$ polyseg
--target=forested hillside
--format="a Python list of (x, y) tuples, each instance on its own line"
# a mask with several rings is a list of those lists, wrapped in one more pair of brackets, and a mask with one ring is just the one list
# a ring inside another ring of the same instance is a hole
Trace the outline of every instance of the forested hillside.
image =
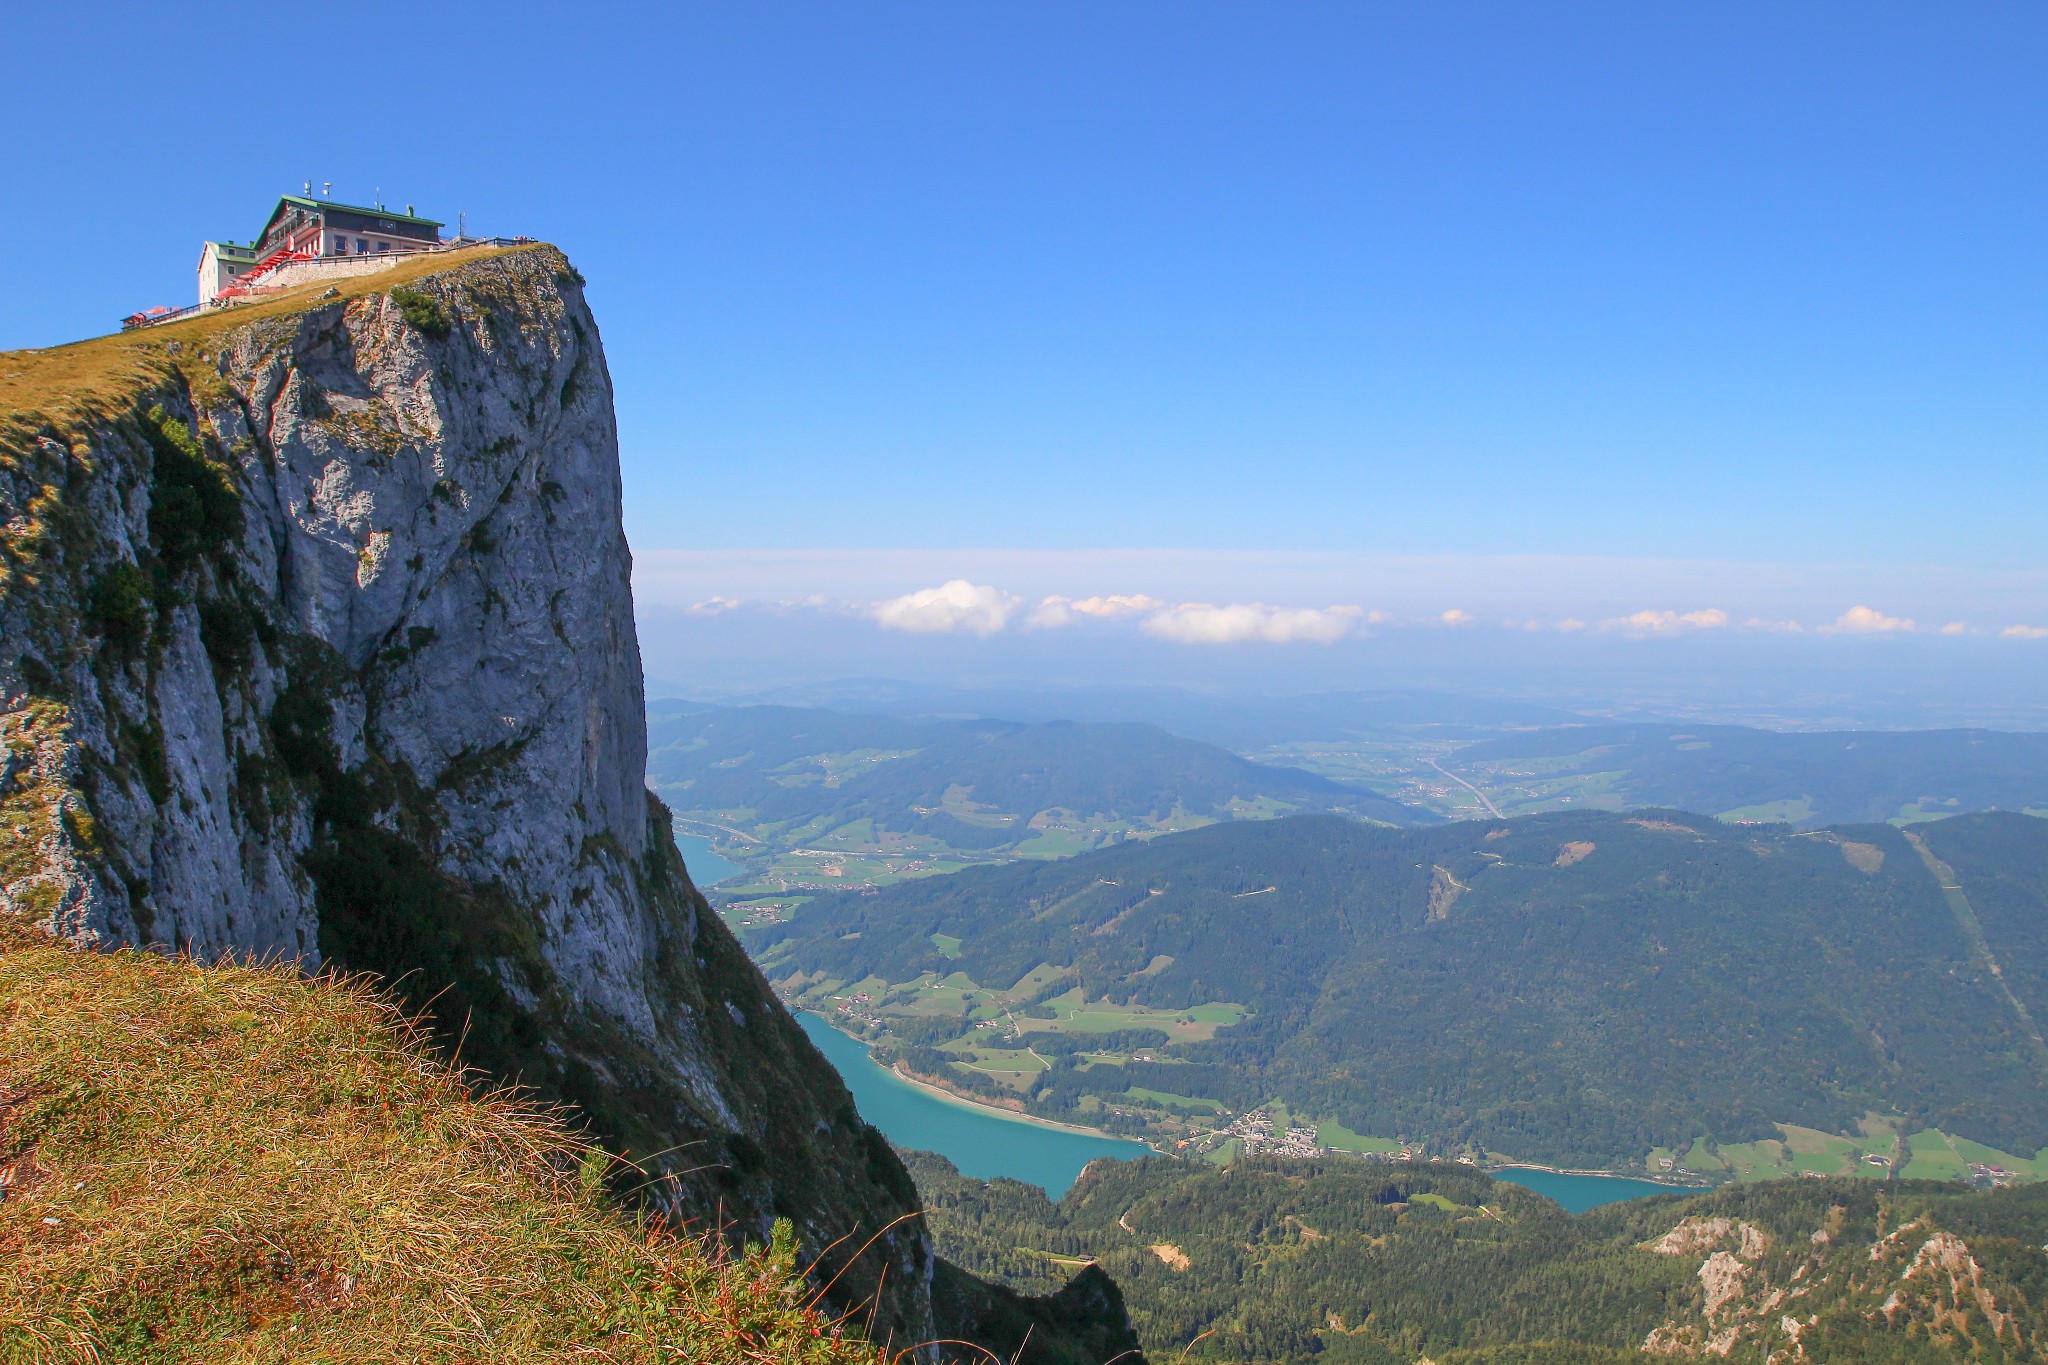
[(1165, 1159), (1095, 1163), (1057, 1204), (1032, 1185), (964, 1178), (942, 1157), (906, 1153), (941, 1250), (958, 1263), (1032, 1293), (1054, 1290), (1076, 1264), (1095, 1263), (1116, 1279), (1151, 1358), (1398, 1365), (1590, 1365), (1698, 1355), (1740, 1362), (1803, 1360), (1870, 1364), (2039, 1360), (2048, 1318), (2048, 1186), (1980, 1193), (1928, 1182), (1786, 1181), (1613, 1205), (1573, 1218), (1545, 1198), (1457, 1164), (1253, 1159), (1224, 1168)]
[(980, 861), (1063, 856), (1121, 841), (1237, 818), (1261, 818), (1302, 811), (1339, 812), (1394, 824), (1433, 822), (1436, 818), (1368, 790), (1293, 769), (1259, 765), (1209, 744), (1175, 737), (1149, 725), (983, 720), (921, 722), (795, 707), (694, 708), (657, 705), (650, 712), (649, 784), (673, 804), (686, 827), (717, 839), (721, 852), (748, 866), (756, 892), (878, 883)]
[(1486, 739), (1459, 750), (1446, 766), (1477, 784), (1507, 813), (1568, 798), (1597, 805), (1670, 807), (1752, 819), (1780, 820), (1807, 828), (1839, 823), (1922, 819), (1993, 808), (2048, 810), (2048, 734), (1968, 730), (1788, 733), (1734, 726), (1637, 724), (1552, 728)]
[[(1650, 1150), (1778, 1138), (1780, 1123), (1840, 1134), (1883, 1114), (1903, 1133), (1936, 1128), (2025, 1155), (2048, 1143), (2048, 1057), (2026, 1002), (2048, 999), (2048, 954), (2038, 952), (2048, 821), (1997, 813), (1956, 818), (1926, 835), (1952, 870), (1939, 874), (1899, 830), (1876, 824), (1798, 835), (1669, 812), (1633, 817), (1585, 812), (1397, 831), (1324, 816), (1219, 826), (1059, 862), (978, 869), (859, 896), (819, 896), (787, 923), (749, 930), (749, 946), (784, 993), (912, 1046), (911, 1065), (988, 1090), (1001, 1043), (1027, 1050), (1039, 1065), (1011, 1072), (1010, 1092), (1036, 1112), (1109, 1120), (1135, 1107), (1242, 1110), (1270, 1098), (1350, 1131), (1576, 1165), (1640, 1163)], [(1983, 888), (1980, 912), (1950, 904)]]

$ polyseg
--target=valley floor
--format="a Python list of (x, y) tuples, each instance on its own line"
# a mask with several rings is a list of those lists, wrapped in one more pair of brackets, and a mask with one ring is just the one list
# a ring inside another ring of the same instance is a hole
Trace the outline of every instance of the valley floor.
[[(784, 979), (781, 989), (789, 1006), (818, 1014), (851, 1039), (878, 1046), (897, 1076), (951, 1102), (973, 1105), (1004, 1117), (1092, 1135), (1137, 1138), (1159, 1151), (1225, 1163), (1246, 1155), (1315, 1156), (1340, 1152), (1379, 1160), (1415, 1160), (1446, 1155), (1490, 1171), (1525, 1169), (1563, 1175), (1654, 1182), (1680, 1190), (1799, 1177), (1900, 1178), (1962, 1181), (1984, 1189), (2048, 1178), (2048, 1153), (2025, 1157), (1935, 1129), (1909, 1131), (1900, 1117), (1868, 1114), (1854, 1133), (1833, 1133), (1781, 1123), (1778, 1138), (1726, 1144), (1702, 1137), (1683, 1149), (1653, 1148), (1640, 1162), (1601, 1167), (1564, 1167), (1473, 1146), (1446, 1153), (1426, 1143), (1353, 1132), (1332, 1118), (1293, 1113), (1279, 1100), (1236, 1112), (1211, 1099), (1132, 1085), (1115, 1094), (1083, 1095), (1071, 1111), (1081, 1122), (1027, 1111), (1032, 1086), (1058, 1055), (1073, 1055), (1085, 1070), (1159, 1060), (1141, 1038), (1148, 1031), (1171, 1041), (1204, 1039), (1244, 1016), (1242, 1007), (1225, 1001), (1176, 1012), (1087, 1000), (1078, 989), (1026, 1006), (1042, 983), (1030, 976), (1008, 991), (989, 991), (958, 972), (906, 982)], [(975, 1021), (967, 1036), (911, 1052), (920, 1022), (964, 1013)]]

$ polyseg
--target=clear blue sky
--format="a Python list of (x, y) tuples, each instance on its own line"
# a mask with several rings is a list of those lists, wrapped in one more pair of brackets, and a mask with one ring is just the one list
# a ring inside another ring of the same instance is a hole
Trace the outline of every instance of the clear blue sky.
[(1450, 554), (1584, 554), (2040, 569), (2048, 547), (2048, 6), (2025, 4), (1033, 4), (759, 3), (600, 9), (499, 5), (39, 5), (10, 13), (0, 214), (0, 346), (41, 345), (104, 329), (135, 306), (188, 299), (200, 239), (253, 232), (273, 196), (308, 179), (494, 231), (556, 240), (587, 274), (614, 366), (635, 548), (1204, 546)]

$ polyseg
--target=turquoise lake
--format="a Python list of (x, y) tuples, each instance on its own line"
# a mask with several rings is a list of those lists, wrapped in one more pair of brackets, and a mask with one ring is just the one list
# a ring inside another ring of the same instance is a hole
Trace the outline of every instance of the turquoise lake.
[(1043, 1187), (1051, 1198), (1059, 1199), (1089, 1162), (1101, 1158), (1130, 1159), (1146, 1155), (1151, 1150), (1142, 1143), (1053, 1128), (1007, 1118), (987, 1108), (942, 1098), (905, 1081), (871, 1059), (864, 1044), (839, 1032), (818, 1015), (800, 1011), (796, 1016), (801, 1026), (847, 1083), (862, 1116), (898, 1146), (941, 1153), (965, 1174), (982, 1179), (1008, 1177)]
[(1688, 1192), (1679, 1188), (1650, 1181), (1616, 1177), (1569, 1174), (1535, 1170), (1512, 1169), (1493, 1173), (1496, 1179), (1513, 1182), (1553, 1199), (1571, 1213), (1576, 1214), (1607, 1204), (1646, 1196)]
[[(840, 1032), (814, 1013), (798, 1012), (797, 1021), (846, 1082), (863, 1116), (899, 1147), (935, 1151), (949, 1158), (963, 1173), (983, 1179), (1007, 1177), (1041, 1186), (1056, 1200), (1069, 1188), (1087, 1163), (1098, 1158), (1132, 1159), (1150, 1152), (1143, 1143), (1051, 1128), (1007, 1118), (986, 1108), (940, 1097), (905, 1081), (871, 1059), (864, 1044)], [(1682, 1191), (1646, 1180), (1515, 1169), (1494, 1173), (1497, 1179), (1511, 1181), (1553, 1199), (1574, 1215), (1609, 1203)]]
[(714, 850), (710, 841), (704, 837), (678, 833), (674, 840), (683, 858), (692, 883), (700, 888), (711, 886), (742, 873), (744, 869), (739, 865), (721, 856)]

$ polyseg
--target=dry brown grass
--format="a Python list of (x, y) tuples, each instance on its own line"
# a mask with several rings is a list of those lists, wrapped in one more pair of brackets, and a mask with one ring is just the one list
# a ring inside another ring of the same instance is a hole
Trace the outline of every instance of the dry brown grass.
[(90, 953), (63, 947), (9, 925), (0, 914), (0, 1361), (603, 1361), (804, 1362), (843, 1365), (880, 1357), (815, 1314), (784, 1251), (733, 1257), (620, 1216), (602, 1193), (606, 1159), (545, 1114), (502, 1095), (476, 1095), (429, 1052), (392, 1007), (360, 981), (307, 980), (288, 967), (210, 966), (144, 952)]

